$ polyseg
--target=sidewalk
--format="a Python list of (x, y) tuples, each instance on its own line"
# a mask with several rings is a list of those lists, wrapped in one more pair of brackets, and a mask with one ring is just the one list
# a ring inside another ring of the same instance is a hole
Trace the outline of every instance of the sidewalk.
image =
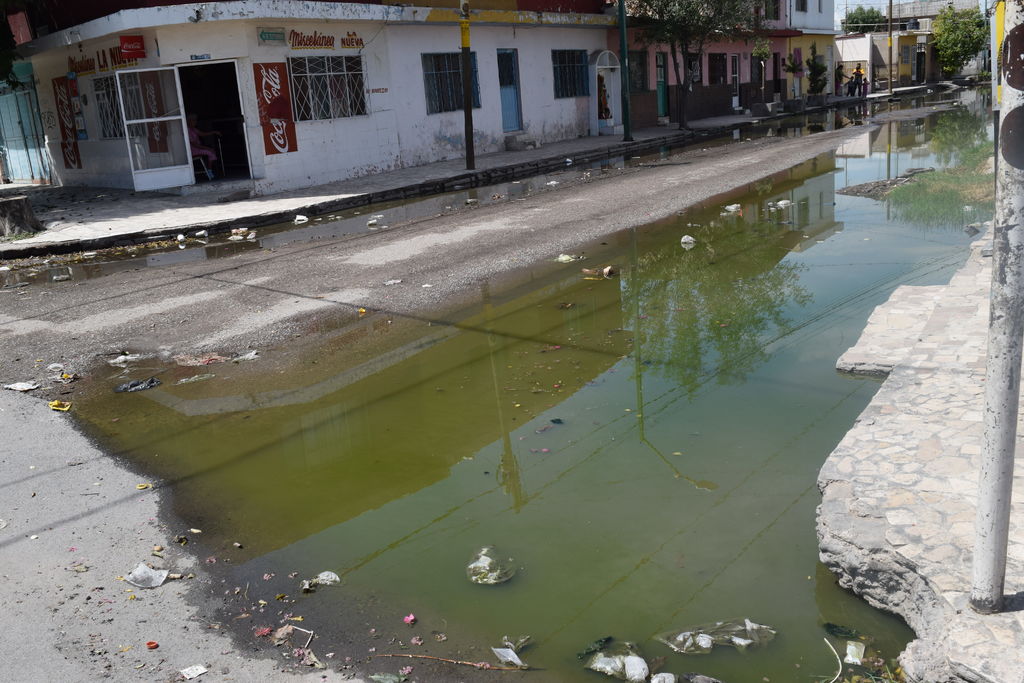
[(205, 192), (181, 196), (157, 192), (138, 192), (108, 188), (36, 186), (0, 186), (0, 197), (27, 193), (37, 216), (47, 229), (28, 238), (0, 244), (0, 260), (118, 246), (202, 230), (215, 233), (292, 221), (296, 214), (315, 215), (382, 202), (424, 196), (519, 179), (619, 155), (633, 155), (668, 145), (681, 145), (692, 140), (727, 132), (737, 127), (791, 115), (787, 114), (773, 117), (725, 116), (690, 122), (691, 131), (680, 131), (675, 125), (634, 130), (632, 142), (624, 143), (620, 137), (586, 137), (550, 144), (532, 150), (494, 153), (478, 156), (475, 171), (467, 171), (462, 158), (365, 176), (318, 186), (252, 198), (234, 198), (229, 187), (223, 192)]
[[(969, 259), (945, 286), (902, 286), (874, 312), (856, 345), (841, 357), (836, 367), (845, 372), (888, 376), (875, 397), (823, 466), (818, 479), (823, 498), (817, 519), (821, 558), (840, 578), (840, 583), (855, 590), (873, 604), (902, 615), (918, 636), (901, 658), (910, 680), (1024, 683), (1024, 505), (1024, 452), (1018, 451), (1005, 587), (1008, 612), (983, 617), (968, 607), (981, 442), (991, 269), (991, 229), (973, 245)], [(1023, 419), (1018, 426), (1018, 444), (1024, 432)]]
[(466, 171), (464, 159), (454, 159), (264, 196), (231, 200), (231, 190), (184, 195), (105, 188), (44, 186), (0, 188), (0, 195), (28, 193), (37, 216), (47, 229), (28, 238), (0, 244), (0, 259), (117, 246), (149, 238), (204, 229), (211, 233), (292, 221), (296, 214), (314, 215), (386, 201), (428, 195), (517, 179), (567, 167), (566, 158), (577, 164), (620, 154), (632, 154), (667, 144), (682, 144), (695, 134), (672, 127), (660, 127), (633, 131), (634, 142), (622, 143), (621, 137), (589, 137), (549, 144), (533, 150), (501, 152), (478, 156), (475, 171)]

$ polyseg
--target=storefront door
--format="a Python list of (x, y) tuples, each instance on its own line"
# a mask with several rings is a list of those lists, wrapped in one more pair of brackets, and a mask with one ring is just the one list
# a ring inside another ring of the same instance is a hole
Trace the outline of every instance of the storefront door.
[(174, 67), (125, 71), (119, 73), (117, 82), (133, 176), (134, 187), (137, 191), (161, 189), (194, 184), (195, 180), (189, 145), (177, 71)]
[(519, 88), (518, 57), (516, 49), (497, 49), (497, 58), (501, 104), (503, 131), (508, 132), (518, 131), (522, 129), (521, 105)]

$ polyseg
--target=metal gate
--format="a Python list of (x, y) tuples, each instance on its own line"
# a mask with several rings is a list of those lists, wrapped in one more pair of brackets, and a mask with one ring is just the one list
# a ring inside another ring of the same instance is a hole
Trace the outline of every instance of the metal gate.
[(0, 95), (0, 152), (2, 156), (4, 181), (21, 182), (49, 183), (51, 179), (50, 161), (45, 145), (45, 137), (39, 112), (38, 100), (34, 89), (26, 89)]

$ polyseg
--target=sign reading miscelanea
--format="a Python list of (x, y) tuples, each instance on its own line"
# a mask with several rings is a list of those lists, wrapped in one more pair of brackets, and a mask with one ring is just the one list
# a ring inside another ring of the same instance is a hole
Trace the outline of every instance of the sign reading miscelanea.
[(82, 169), (82, 164), (78, 145), (77, 134), (72, 107), (71, 98), (77, 95), (77, 85), (76, 81), (63, 76), (53, 79), (53, 84), (58, 123), (61, 135), (60, 144), (65, 168), (70, 169)]
[(322, 33), (318, 31), (307, 32), (296, 30), (289, 30), (287, 40), (288, 44), (292, 50), (324, 50), (347, 49), (361, 49), (365, 47), (364, 39), (355, 32), (349, 31), (343, 35), (337, 36), (331, 33)]
[(292, 114), (286, 64), (280, 63), (253, 63), (260, 124), (264, 133), (265, 153), (269, 155), (297, 151), (296, 129)]

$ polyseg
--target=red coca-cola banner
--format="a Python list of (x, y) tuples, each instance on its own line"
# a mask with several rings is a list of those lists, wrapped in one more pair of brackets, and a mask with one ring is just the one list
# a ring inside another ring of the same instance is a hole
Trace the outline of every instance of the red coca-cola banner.
[[(144, 71), (139, 73), (139, 80), (145, 118), (156, 118), (166, 115), (160, 80), (161, 71)], [(150, 153), (165, 153), (169, 152), (168, 135), (168, 126), (166, 122), (151, 122), (146, 124), (147, 132), (148, 149)]]
[(77, 138), (77, 129), (72, 108), (71, 98), (77, 94), (77, 83), (64, 76), (53, 79), (55, 104), (60, 132), (60, 145), (65, 168), (70, 169), (81, 169), (82, 165)]
[(119, 38), (122, 56), (126, 59), (140, 59), (146, 57), (146, 52), (144, 36), (140, 35), (121, 35)]
[(286, 63), (253, 63), (260, 124), (263, 128), (266, 155), (297, 151), (296, 132), (292, 112), (287, 76)]

